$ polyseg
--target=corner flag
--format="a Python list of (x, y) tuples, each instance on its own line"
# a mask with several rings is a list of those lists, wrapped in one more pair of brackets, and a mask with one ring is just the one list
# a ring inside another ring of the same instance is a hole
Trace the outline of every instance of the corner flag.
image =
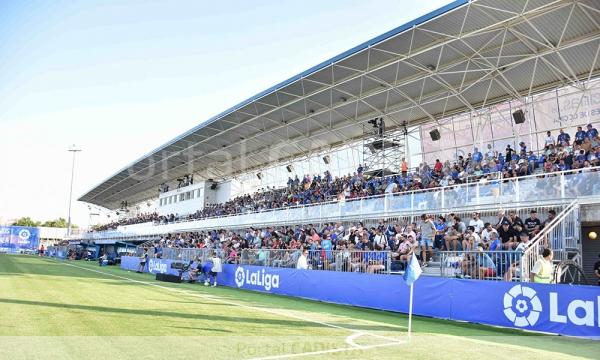
[(415, 254), (413, 253), (411, 258), (405, 271), (403, 278), (407, 285), (411, 286), (420, 276), (422, 274), (422, 270), (417, 259)]
[(422, 270), (417, 259), (415, 254), (413, 253), (404, 274), (403, 279), (406, 284), (410, 286), (409, 309), (408, 337), (410, 341), (412, 330), (412, 319), (413, 297), (413, 287), (415, 281), (419, 278), (422, 273)]

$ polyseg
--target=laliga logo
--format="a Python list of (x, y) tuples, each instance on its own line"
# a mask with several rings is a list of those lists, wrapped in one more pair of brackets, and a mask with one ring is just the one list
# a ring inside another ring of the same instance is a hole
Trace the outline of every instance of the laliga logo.
[(245, 279), (245, 275), (244, 271), (242, 267), (238, 267), (235, 272), (235, 282), (237, 286), (237, 287), (241, 287), (244, 285)]
[(28, 240), (30, 236), (31, 235), (29, 230), (25, 229), (24, 229), (20, 231), (18, 235), (20, 239), (24, 240)]
[(148, 271), (151, 272), (157, 272), (163, 274), (167, 272), (167, 264), (159, 261), (155, 261), (151, 259), (149, 262), (149, 266)]
[(279, 288), (279, 275), (276, 275), (265, 273), (265, 269), (254, 271), (256, 272), (245, 271), (241, 266), (236, 269), (235, 274), (235, 282), (237, 287), (241, 287), (246, 284), (250, 285), (261, 286), (267, 291), (269, 291), (273, 288)]
[(532, 326), (537, 322), (542, 308), (541, 302), (534, 290), (528, 287), (517, 285), (509, 290), (504, 296), (504, 314), (514, 325), (519, 327)]
[[(515, 326), (520, 327), (532, 326), (536, 324), (543, 309), (540, 299), (535, 290), (529, 287), (518, 285), (514, 285), (504, 296), (504, 314)], [(560, 323), (565, 324), (570, 323), (577, 326), (582, 326), (595, 327), (595, 306), (599, 314), (598, 327), (600, 327), (600, 296), (597, 297), (597, 301), (576, 299), (570, 301), (566, 307), (566, 314), (559, 314), (559, 293), (555, 292), (548, 292), (549, 316), (549, 321), (555, 323)]]

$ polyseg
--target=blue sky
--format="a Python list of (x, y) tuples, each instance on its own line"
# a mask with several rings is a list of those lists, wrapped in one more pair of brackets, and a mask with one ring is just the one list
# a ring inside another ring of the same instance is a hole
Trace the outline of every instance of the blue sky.
[[(23, 216), (29, 216), (42, 220), (63, 216), (67, 214), (70, 167), (68, 147), (73, 142), (83, 149), (78, 158), (74, 191), (76, 198), (129, 163), (174, 137), (235, 104), (271, 86), (371, 38), (444, 5), (450, 1), (373, 0), (285, 1), (148, 1), (134, 0), (110, 1), (22, 1), (0, 0), (0, 151), (0, 222)], [(79, 203), (74, 205), (73, 221), (84, 226), (88, 221), (88, 207)]]

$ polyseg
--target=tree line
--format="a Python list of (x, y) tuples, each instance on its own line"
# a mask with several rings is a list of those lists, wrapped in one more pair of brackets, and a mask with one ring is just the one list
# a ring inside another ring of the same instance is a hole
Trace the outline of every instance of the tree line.
[[(67, 220), (61, 217), (57, 219), (53, 220), (49, 220), (44, 222), (32, 220), (30, 217), (22, 217), (15, 221), (12, 225), (15, 226), (38, 227), (64, 228), (66, 228), (68, 224), (67, 225)], [(72, 228), (77, 228), (78, 225), (72, 224)]]

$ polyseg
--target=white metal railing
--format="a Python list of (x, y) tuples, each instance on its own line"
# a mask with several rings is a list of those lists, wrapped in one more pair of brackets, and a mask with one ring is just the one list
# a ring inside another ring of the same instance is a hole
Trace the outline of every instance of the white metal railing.
[(505, 251), (442, 251), (438, 252), (440, 263), (440, 275), (444, 277), (454, 277), (485, 280), (509, 281), (521, 279), (521, 272), (518, 271), (522, 255), (522, 251), (515, 251), (507, 250)]
[(523, 253), (520, 265), (520, 271), (523, 281), (529, 281), (531, 269), (542, 254), (543, 249), (548, 248), (552, 249), (554, 253), (554, 260), (567, 260), (570, 252), (576, 252), (581, 253), (581, 245), (579, 235), (579, 205), (576, 200), (572, 202), (553, 219), (531, 240), (531, 244), (527, 247)]
[(461, 208), (495, 206), (499, 207), (524, 202), (559, 202), (580, 197), (600, 196), (600, 167), (536, 175), (466, 184), (390, 194), (386, 194), (356, 199), (351, 199), (272, 210), (193, 220), (189, 220), (157, 225), (149, 222), (146, 226), (135, 226), (136, 233), (112, 231), (84, 234), (83, 239), (122, 237), (125, 233), (128, 236), (136, 236), (218, 228), (240, 228), (272, 224), (320, 222), (348, 218), (360, 218), (393, 216), (418, 212), (454, 209)]
[(225, 263), (229, 263), (231, 264), (238, 263), (239, 259), (239, 253), (236, 251), (225, 251), (221, 249), (197, 248), (158, 248), (158, 252), (156, 252), (154, 247), (150, 246), (138, 246), (136, 249), (136, 256), (141, 257), (146, 251), (150, 257), (157, 258), (182, 261), (185, 262), (196, 261), (207, 262), (214, 251), (221, 259)]
[[(320, 250), (308, 250), (307, 261), (308, 269), (313, 270), (324, 270), (344, 272), (353, 272), (387, 274), (394, 270), (392, 258), (393, 253), (389, 251), (361, 250)], [(273, 267), (286, 268), (296, 268), (297, 264), (303, 249), (245, 249), (241, 251), (240, 265), (249, 265)]]

